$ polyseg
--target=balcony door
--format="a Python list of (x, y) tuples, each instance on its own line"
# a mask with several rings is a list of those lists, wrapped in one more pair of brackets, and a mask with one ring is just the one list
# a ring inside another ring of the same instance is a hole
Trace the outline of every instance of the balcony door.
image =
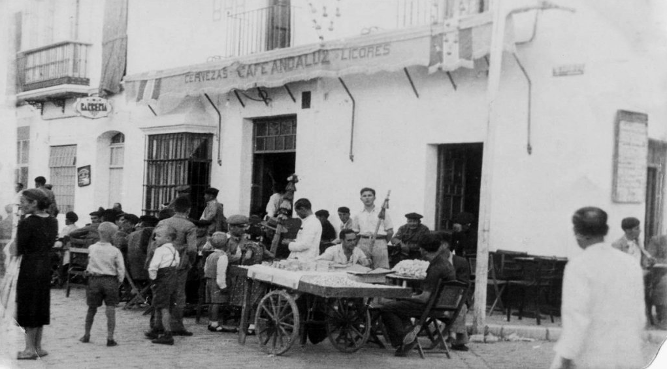
[(290, 46), (291, 20), (291, 13), (290, 0), (270, 0), (270, 5), (268, 15), (266, 31), (267, 31), (266, 40), (266, 51), (270, 50), (289, 47)]
[(108, 203), (110, 207), (116, 202), (120, 203), (122, 199), (123, 176), (124, 154), (124, 145), (125, 139), (124, 134), (118, 133), (112, 137), (109, 149), (110, 151), (109, 176), (108, 199)]

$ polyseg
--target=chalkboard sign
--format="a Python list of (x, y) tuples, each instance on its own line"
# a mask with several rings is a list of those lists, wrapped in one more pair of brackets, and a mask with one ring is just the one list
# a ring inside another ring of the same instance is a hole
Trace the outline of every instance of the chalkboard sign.
[(623, 203), (641, 203), (645, 201), (648, 147), (647, 128), (648, 118), (646, 114), (619, 110), (616, 117), (615, 138), (615, 143), (613, 183), (613, 192), (612, 197), (614, 202)]

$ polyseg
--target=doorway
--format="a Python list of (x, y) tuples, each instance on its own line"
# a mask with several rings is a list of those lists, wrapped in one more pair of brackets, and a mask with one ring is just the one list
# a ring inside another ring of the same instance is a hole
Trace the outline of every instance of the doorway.
[(296, 150), (296, 115), (265, 118), (254, 120), (253, 138), (254, 142), (253, 167), (251, 201), (250, 210), (253, 215), (264, 216), (267, 202), (273, 193), (272, 188), (275, 183), (284, 188), (287, 183), (287, 178), (295, 172)]
[(483, 143), (471, 143), (469, 144), (446, 144), (438, 146), (437, 179), (436, 220), (436, 230), (452, 230), (454, 217), (461, 212), (470, 212), (474, 217), (474, 227), (476, 227), (479, 214), (481, 178), (482, 170)]

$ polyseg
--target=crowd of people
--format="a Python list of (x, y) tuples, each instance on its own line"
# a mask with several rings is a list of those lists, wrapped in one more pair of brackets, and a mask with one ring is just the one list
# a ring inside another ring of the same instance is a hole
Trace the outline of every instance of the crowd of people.
[[(363, 209), (352, 216), (349, 207), (338, 207), (339, 231), (338, 236), (326, 210), (313, 211), (311, 202), (304, 197), (288, 205), (301, 221), (294, 237), (282, 237), (279, 250), (272, 249), (272, 226), (280, 214), (286, 212), (284, 198), (271, 196), (264, 221), (258, 216), (233, 215), (225, 218), (223, 205), (217, 201), (218, 189), (210, 188), (205, 191), (206, 208), (198, 219), (189, 218), (192, 204), (186, 188), (179, 189), (178, 196), (158, 212), (158, 216), (126, 213), (118, 202), (110, 209), (101, 208), (90, 213), (91, 224), (77, 227), (78, 215), (72, 211), (65, 214), (66, 226), (58, 233), (55, 216), (59, 212), (52, 192), (44, 187), (46, 179), (37, 177), (34, 189), (20, 190), (21, 221), (18, 228), (14, 254), (22, 257), (17, 287), (17, 322), (26, 329), (26, 349), (18, 354), (18, 359), (32, 359), (48, 354), (41, 347), (42, 327), (49, 324), (49, 302), (54, 248), (58, 250), (67, 245), (88, 249), (86, 302), (88, 307), (81, 343), (90, 343), (90, 332), (98, 308), (105, 304), (108, 330), (107, 346), (115, 346), (115, 308), (121, 300), (119, 289), (129, 281), (139, 289), (151, 287), (153, 312), (145, 336), (157, 344), (174, 345), (174, 336), (192, 336), (183, 321), (188, 296), (203, 297), (210, 306), (208, 330), (215, 332), (236, 332), (239, 327), (227, 324), (224, 306), (235, 304), (235, 285), (230, 280), (229, 267), (235, 265), (251, 265), (276, 258), (282, 253), (288, 258), (306, 262), (323, 260), (342, 265), (357, 265), (372, 269), (388, 269), (404, 259), (420, 259), (430, 262), (420, 290), (409, 299), (385, 302), (378, 306), (396, 356), (405, 356), (417, 342), (403, 343), (412, 318), (421, 312), (440, 281), (458, 281), (468, 284), (471, 273), (466, 257), (475, 253), (477, 244), (473, 215), (465, 211), (454, 218), (453, 232), (433, 231), (421, 223), (422, 215), (412, 212), (405, 215), (407, 221), (394, 232), (393, 220), (385, 211), (386, 205), (376, 206), (376, 190), (366, 187), (359, 191)], [(638, 302), (656, 306), (657, 320), (665, 325), (665, 274), (652, 274), (648, 272), (656, 262), (665, 264), (666, 237), (654, 238), (646, 250), (638, 240), (640, 221), (634, 218), (623, 219), (624, 236), (610, 245), (602, 243), (607, 231), (607, 215), (600, 209), (588, 208), (576, 212), (573, 221), (577, 242), (586, 252), (569, 262), (564, 278), (563, 319), (565, 332), (558, 347), (554, 366), (570, 366), (573, 362), (588, 363), (581, 353), (585, 346), (581, 334), (601, 329), (602, 336), (607, 323), (592, 324), (611, 316), (593, 314), (592, 307), (603, 310), (607, 307), (600, 290), (625, 289), (630, 318), (627, 333), (634, 334)], [(468, 301), (452, 329), (451, 349), (467, 351), (468, 338), (465, 323)], [(65, 248), (62, 257), (62, 275), (70, 261)], [(612, 271), (624, 278), (603, 280)], [(636, 282), (636, 271), (645, 271), (643, 278)], [(629, 274), (619, 274), (629, 268)]]

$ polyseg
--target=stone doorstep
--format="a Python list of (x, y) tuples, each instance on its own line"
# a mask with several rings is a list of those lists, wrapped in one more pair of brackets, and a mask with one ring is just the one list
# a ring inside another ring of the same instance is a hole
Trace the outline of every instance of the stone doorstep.
[[(562, 330), (561, 328), (549, 327), (524, 326), (520, 325), (502, 325), (492, 324), (486, 326), (488, 332), (502, 339), (504, 339), (511, 334), (516, 333), (520, 337), (544, 341), (554, 341), (558, 340)], [(662, 330), (645, 330), (643, 339), (648, 342), (653, 343), (663, 343), (666, 339), (666, 331)], [(470, 334), (472, 331), (473, 324), (466, 324)]]

